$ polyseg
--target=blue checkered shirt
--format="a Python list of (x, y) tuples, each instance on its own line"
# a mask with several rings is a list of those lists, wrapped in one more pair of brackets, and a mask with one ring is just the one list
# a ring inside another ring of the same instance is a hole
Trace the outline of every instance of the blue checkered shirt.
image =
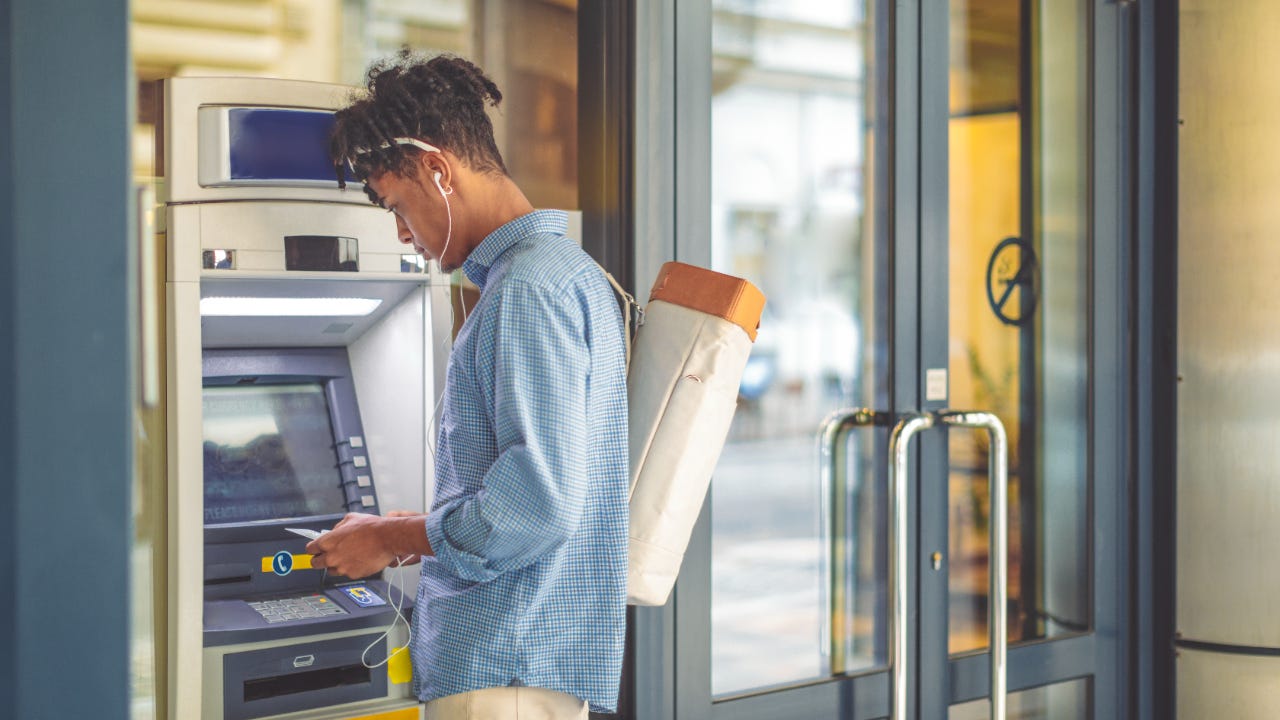
[(449, 363), (438, 436), (434, 502), (424, 523), (435, 557), (424, 559), (415, 612), (412, 654), (417, 694), (424, 701), (478, 689), (519, 685), (556, 690), (586, 700), (596, 712), (616, 709), (624, 639), (628, 522), (628, 462), (624, 340), (620, 310), (602, 270), (568, 238), (565, 213), (539, 210), (501, 226), (473, 250), (462, 269), (481, 288), (480, 300), (460, 330)]

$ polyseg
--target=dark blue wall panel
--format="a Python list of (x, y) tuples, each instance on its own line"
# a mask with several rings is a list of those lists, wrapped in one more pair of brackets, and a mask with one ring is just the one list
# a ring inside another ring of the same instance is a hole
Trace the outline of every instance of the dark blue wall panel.
[(14, 611), (0, 614), (15, 621), (11, 644), (16, 683), (12, 716), (27, 719), (93, 718), (111, 720), (128, 718), (130, 492), (132, 460), (130, 330), (131, 205), (130, 158), (132, 74), (128, 57), (128, 0), (8, 0), (5, 46), (8, 50), (8, 126), (0, 128), (0, 146), (9, 147), (12, 185), (4, 194), (13, 233), (3, 284), (11, 295), (4, 300), (3, 319), (11, 324), (3, 386), (12, 453), (7, 468), (17, 486), (6, 498), (0, 524), (14, 535), (0, 550), (13, 570), (3, 573)]
[[(13, 320), (15, 312), (12, 290), (14, 275), (12, 261), (13, 235), (12, 206), (13, 184), (11, 116), (12, 105), (10, 77), (12, 65), (12, 43), (11, 8), (9, 0), (0, 0), (0, 461), (10, 462), (13, 457), (13, 436), (14, 418), (12, 394), (14, 381), (13, 362)], [(14, 592), (12, 583), (0, 584), (0, 708), (12, 708), (14, 689)], [(13, 577), (13, 555), (8, 549), (14, 547), (14, 503), (0, 503), (0, 577)], [(13, 496), (12, 475), (6, 473), (0, 476), (0, 494), (7, 498)]]

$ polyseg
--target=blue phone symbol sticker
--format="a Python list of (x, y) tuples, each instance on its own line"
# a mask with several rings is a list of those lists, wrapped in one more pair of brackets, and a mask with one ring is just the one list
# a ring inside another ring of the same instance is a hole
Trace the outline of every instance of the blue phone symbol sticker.
[(288, 575), (293, 568), (293, 557), (291, 553), (287, 551), (280, 551), (274, 555), (272, 564), (273, 570), (277, 575), (282, 576)]

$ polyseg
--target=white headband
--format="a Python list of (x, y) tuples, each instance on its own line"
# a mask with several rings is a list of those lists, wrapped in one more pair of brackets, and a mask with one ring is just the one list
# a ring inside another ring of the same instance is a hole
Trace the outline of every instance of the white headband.
[[(413, 146), (425, 152), (441, 152), (440, 149), (419, 139), (407, 137), (395, 137), (392, 142), (385, 142), (380, 145), (378, 149), (386, 149), (391, 147), (393, 143), (397, 145), (408, 145)], [(347, 158), (347, 163), (353, 174), (355, 173), (353, 158), (360, 155), (368, 154), (371, 150), (367, 148), (356, 148), (354, 155)]]

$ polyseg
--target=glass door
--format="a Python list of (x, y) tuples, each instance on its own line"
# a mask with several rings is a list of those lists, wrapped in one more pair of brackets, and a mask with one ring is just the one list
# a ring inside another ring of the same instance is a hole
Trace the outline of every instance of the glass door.
[[(707, 157), (676, 158), (678, 231), (705, 221), (706, 236), (677, 235), (676, 258), (748, 278), (769, 296), (761, 330), (740, 389), (739, 408), (675, 591), (670, 703), (643, 716), (689, 718), (971, 718), (1111, 718), (1125, 715), (1122, 643), (1115, 630), (1125, 606), (1124, 443), (1124, 287), (1120, 6), (1098, 0), (849, 0), (843, 3), (715, 0), (699, 10), (676, 2), (676, 81), (698, 86), (692, 62), (709, 64), (709, 109), (687, 95), (675, 114), (676, 133), (707, 134)], [(993, 528), (1006, 537), (1002, 592), (993, 593)], [(993, 512), (992, 469), (1000, 464), (1008, 512)], [(1007, 440), (1002, 453), (995, 436), (973, 424), (998, 426)], [(698, 161), (710, 168), (710, 186), (696, 183)]]
[[(891, 205), (891, 117), (887, 81), (893, 43), (887, 3), (865, 0), (838, 3), (713, 0), (702, 17), (679, 16), (688, 26), (705, 23), (709, 45), (709, 187), (704, 208), (710, 241), (701, 247), (677, 239), (677, 258), (750, 279), (769, 298), (740, 390), (738, 411), (681, 576), (676, 599), (676, 717), (777, 718), (801, 707), (820, 716), (839, 717), (850, 695), (864, 707), (856, 717), (882, 717), (888, 710), (887, 499), (883, 480), (893, 391)], [(835, 431), (828, 422), (839, 410), (862, 406), (885, 411), (860, 433), (838, 433), (849, 472), (830, 473), (817, 439)], [(688, 116), (677, 116), (677, 133), (687, 130)]]
[[(876, 359), (888, 338), (885, 295), (889, 257), (875, 211), (877, 155), (875, 25), (871, 3), (758, 3), (720, 0), (712, 3), (711, 267), (753, 280), (769, 298), (740, 392), (738, 412), (711, 490), (711, 690), (713, 697), (731, 697), (750, 690), (801, 683), (830, 675), (832, 659), (827, 627), (832, 610), (830, 559), (832, 548), (828, 489), (814, 481), (822, 473), (815, 445), (824, 418), (843, 407), (886, 407), (890, 376)], [(876, 602), (877, 571), (883, 574), (883, 502), (874, 482), (856, 483), (856, 512), (865, 515), (856, 544), (861, 551), (846, 618), (851, 633), (844, 661), (849, 668), (866, 669), (883, 663), (883, 609)], [(873, 437), (860, 437), (859, 449), (875, 447)]]
[[(1123, 369), (1123, 341), (1113, 334), (1124, 303), (1115, 286), (1100, 282), (1119, 266), (1123, 232), (1110, 214), (1120, 170), (1117, 127), (1122, 108), (1110, 94), (1121, 67), (1100, 65), (1117, 6), (1089, 0), (938, 0), (925, 12), (922, 24), (921, 351), (926, 378), (933, 375), (937, 393), (926, 392), (924, 411), (946, 407), (995, 414), (1007, 433), (1007, 454), (999, 459), (987, 433), (953, 427), (920, 437), (920, 668), (918, 697), (921, 717), (973, 717), (1074, 718), (1115, 717), (1119, 645), (1110, 634), (1123, 585), (1115, 573), (1125, 552), (1113, 510), (1123, 503), (1123, 440), (1103, 430), (1120, 419), (1112, 384)], [(1007, 543), (1002, 593), (993, 594), (992, 527), (1003, 520)], [(989, 468), (997, 458), (1007, 464), (1007, 512), (1000, 518), (990, 493)], [(1004, 667), (1003, 695), (992, 709), (993, 674)]]

